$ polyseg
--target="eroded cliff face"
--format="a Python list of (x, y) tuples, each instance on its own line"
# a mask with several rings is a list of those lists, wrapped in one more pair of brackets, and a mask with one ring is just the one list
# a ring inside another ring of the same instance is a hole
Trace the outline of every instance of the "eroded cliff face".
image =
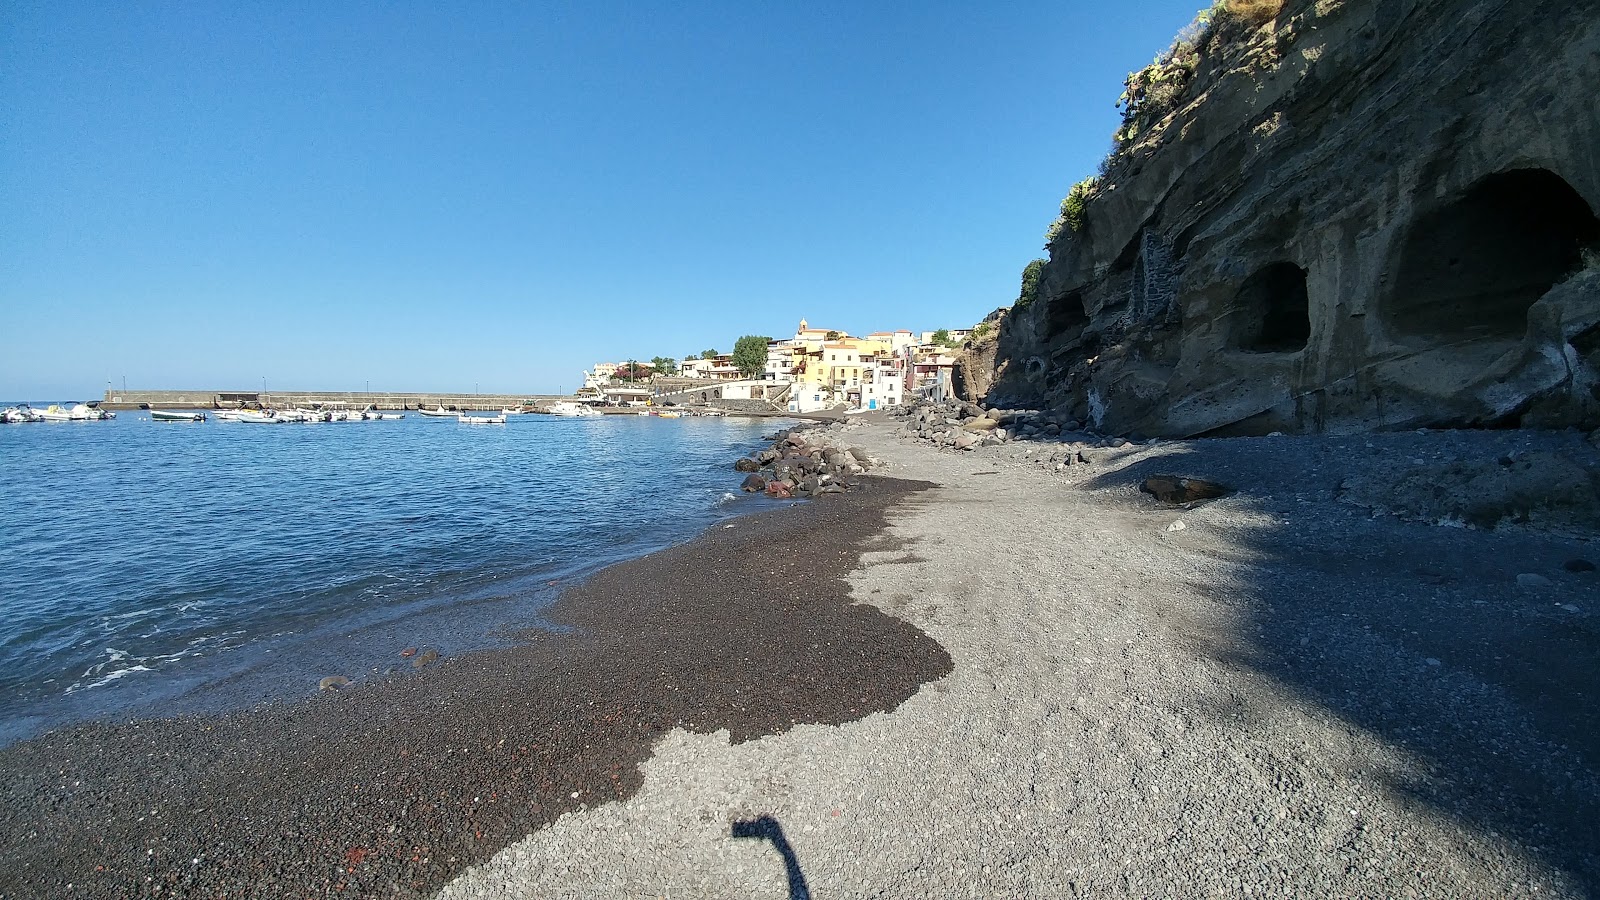
[(1600, 3), (1439, 0), (1292, 0), (1275, 19), (1218, 41), (1202, 60), (1174, 110), (1127, 145), (1105, 173), (1079, 230), (1068, 229), (1052, 244), (1036, 301), (999, 324), (992, 385), (974, 379), (972, 392), (997, 405), (1056, 407), (1112, 433), (1179, 436), (1443, 426), (1600, 425), (1600, 73)]

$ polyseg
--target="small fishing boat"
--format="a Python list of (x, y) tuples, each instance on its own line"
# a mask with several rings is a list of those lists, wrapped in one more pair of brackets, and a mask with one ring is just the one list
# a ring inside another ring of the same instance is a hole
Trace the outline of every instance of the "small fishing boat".
[(152, 421), (171, 421), (204, 422), (207, 418), (205, 414), (200, 412), (155, 410), (151, 409), (150, 416)]
[(456, 416), (457, 413), (447, 410), (442, 406), (432, 410), (419, 406), (417, 412), (423, 416), (432, 417), (447, 417)]
[(0, 423), (9, 424), (35, 422), (40, 420), (38, 413), (28, 405), (24, 404), (0, 411)]
[(462, 424), (481, 425), (506, 425), (506, 417), (503, 413), (496, 416), (475, 416), (464, 414), (457, 415), (457, 421)]
[(572, 417), (594, 417), (602, 415), (589, 405), (568, 401), (559, 401), (549, 408), (550, 414), (559, 416)]

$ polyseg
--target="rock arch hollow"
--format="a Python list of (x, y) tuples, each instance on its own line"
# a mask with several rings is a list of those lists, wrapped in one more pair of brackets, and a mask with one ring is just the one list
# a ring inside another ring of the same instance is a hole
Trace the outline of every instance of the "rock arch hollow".
[(1547, 291), (1581, 265), (1580, 249), (1600, 239), (1600, 224), (1584, 199), (1562, 177), (1543, 169), (1519, 169), (1496, 174), (1478, 182), (1457, 200), (1418, 219), (1402, 247), (1392, 293), (1385, 307), (1385, 322), (1397, 336), (1464, 340), (1478, 338), (1518, 338), (1526, 331), (1527, 311)]
[(1276, 262), (1260, 268), (1241, 284), (1233, 308), (1235, 341), (1240, 350), (1255, 353), (1289, 353), (1304, 350), (1311, 334), (1306, 270), (1290, 262)]
[(1085, 308), (1081, 291), (1070, 291), (1051, 300), (1046, 321), (1047, 341), (1051, 342), (1075, 340), (1079, 338), (1090, 320)]

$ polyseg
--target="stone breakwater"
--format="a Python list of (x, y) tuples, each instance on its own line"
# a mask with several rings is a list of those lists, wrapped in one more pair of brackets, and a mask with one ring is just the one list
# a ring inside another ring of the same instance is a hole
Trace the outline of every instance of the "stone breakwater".
[(735, 461), (734, 470), (748, 474), (740, 488), (747, 493), (761, 493), (781, 499), (847, 492), (855, 479), (880, 463), (861, 448), (840, 446), (835, 440), (838, 433), (849, 427), (841, 422), (826, 425), (798, 426), (773, 436), (771, 446)]

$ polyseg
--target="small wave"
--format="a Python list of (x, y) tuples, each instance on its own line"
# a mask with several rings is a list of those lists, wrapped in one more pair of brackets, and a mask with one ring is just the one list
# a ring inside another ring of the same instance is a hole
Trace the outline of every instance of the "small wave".
[(738, 495), (730, 492), (725, 492), (714, 503), (715, 506), (723, 506), (735, 501), (738, 499)]
[(102, 675), (95, 680), (86, 684), (80, 681), (66, 688), (64, 694), (71, 694), (81, 690), (89, 690), (110, 684), (124, 677), (135, 673), (152, 671), (149, 667), (142, 665), (135, 665), (129, 668), (119, 669)]

